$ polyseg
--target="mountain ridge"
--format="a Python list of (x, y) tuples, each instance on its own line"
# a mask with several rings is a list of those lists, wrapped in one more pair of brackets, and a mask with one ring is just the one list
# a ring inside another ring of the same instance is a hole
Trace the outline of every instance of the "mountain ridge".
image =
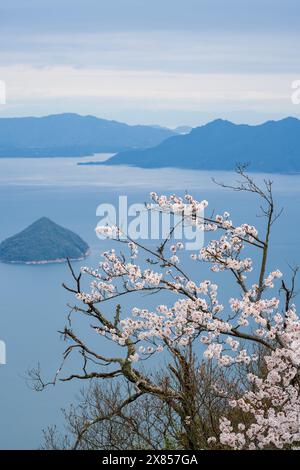
[(83, 156), (98, 153), (112, 153), (134, 148), (147, 148), (157, 145), (167, 138), (176, 134), (173, 130), (142, 125), (130, 125), (113, 120), (107, 120), (90, 115), (83, 116), (75, 113), (63, 113), (39, 117), (20, 117), (0, 118), (0, 157), (34, 157)]
[(294, 117), (288, 117), (277, 121), (268, 121), (264, 123), (255, 125), (243, 124), (235, 124), (227, 120), (217, 119), (199, 127), (193, 128), (189, 134), (172, 136), (158, 145), (148, 149), (122, 152), (116, 154), (101, 164), (110, 165), (129, 165), (144, 168), (158, 168), (169, 167), (202, 170), (233, 170), (237, 163), (248, 163), (250, 171), (275, 172), (300, 172), (300, 120)]

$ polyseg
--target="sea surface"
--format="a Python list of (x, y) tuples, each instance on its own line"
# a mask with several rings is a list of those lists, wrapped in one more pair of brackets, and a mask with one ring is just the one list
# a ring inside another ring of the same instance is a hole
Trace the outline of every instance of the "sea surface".
[[(148, 200), (150, 190), (169, 194), (174, 192), (182, 194), (187, 191), (199, 198), (209, 200), (211, 210), (215, 209), (218, 214), (229, 209), (234, 221), (262, 225), (263, 219), (255, 217), (259, 212), (258, 202), (253, 195), (237, 193), (216, 186), (210, 178), (215, 177), (220, 181), (231, 182), (235, 178), (234, 174), (222, 172), (218, 173), (170, 169), (148, 170), (128, 167), (90, 166), (78, 166), (79, 161), (92, 161), (91, 157), (80, 158), (30, 159), (0, 159), (0, 241), (16, 233), (44, 215), (77, 233), (88, 242), (91, 248), (91, 255), (87, 260), (74, 263), (74, 268), (79, 269), (82, 264), (96, 266), (101, 252), (110, 242), (99, 240), (95, 234), (95, 227), (99, 219), (96, 215), (96, 207), (102, 203), (118, 204), (118, 195), (127, 195), (129, 204)], [(49, 387), (44, 392), (35, 392), (26, 377), (29, 369), (36, 367), (39, 362), (45, 380), (51, 380), (60, 364), (62, 352), (66, 346), (59, 333), (67, 322), (68, 305), (72, 300), (60, 284), (71, 280), (66, 264), (32, 265), (8, 265), (0, 263), (0, 340), (5, 341), (7, 350), (7, 365), (0, 365), (0, 449), (37, 449), (43, 441), (42, 430), (51, 424), (57, 424), (59, 429), (63, 429), (62, 408), (66, 408), (75, 400), (83, 384), (74, 382), (57, 384)], [(272, 175), (276, 203), (279, 209), (284, 208), (282, 215), (274, 226), (269, 264), (270, 269), (278, 268), (288, 272), (288, 265), (300, 264), (300, 176)], [(193, 265), (189, 266), (197, 278), (208, 275), (204, 268)], [(152, 297), (136, 300), (141, 305), (151, 306), (154, 301)], [(73, 358), (67, 365), (66, 371), (74, 370), (79, 359)], [(78, 319), (76, 325), (83, 334), (87, 334), (85, 324)], [(109, 155), (96, 155), (92, 160), (105, 160)], [(269, 175), (252, 175), (260, 182)], [(229, 289), (225, 280), (223, 290)]]

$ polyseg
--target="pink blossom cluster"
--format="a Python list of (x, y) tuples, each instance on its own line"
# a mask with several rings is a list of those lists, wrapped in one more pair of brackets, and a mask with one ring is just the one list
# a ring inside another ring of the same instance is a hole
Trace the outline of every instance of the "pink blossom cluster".
[(270, 356), (266, 357), (267, 375), (264, 380), (250, 373), (248, 379), (253, 386), (253, 390), (246, 391), (241, 398), (228, 402), (232, 408), (240, 409), (247, 417), (247, 425), (238, 425), (236, 430), (228, 418), (222, 418), (220, 425), (220, 442), (236, 450), (247, 448), (251, 450), (270, 448), (295, 448), (300, 440), (300, 419), (299, 380), (299, 370), (291, 365), (289, 358), (290, 354), (289, 349), (276, 349)]

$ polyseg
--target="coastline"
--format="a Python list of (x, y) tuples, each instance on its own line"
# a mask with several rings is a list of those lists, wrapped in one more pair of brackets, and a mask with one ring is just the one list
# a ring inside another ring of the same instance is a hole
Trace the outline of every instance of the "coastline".
[[(59, 264), (66, 263), (68, 259), (68, 258), (56, 258), (58, 259), (50, 260), (43, 260), (23, 261), (6, 261), (0, 260), (0, 262), (4, 264), (23, 265), (40, 265), (55, 264)], [(87, 258), (91, 253), (90, 247), (83, 255), (82, 257), (78, 258), (69, 258), (69, 262), (70, 261), (81, 261)]]

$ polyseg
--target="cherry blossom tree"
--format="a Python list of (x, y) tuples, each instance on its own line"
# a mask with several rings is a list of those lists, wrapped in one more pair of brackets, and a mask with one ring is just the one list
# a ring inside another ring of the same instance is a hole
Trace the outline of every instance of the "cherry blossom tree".
[[(293, 300), (295, 295), (295, 269), (290, 288), (282, 279), (282, 273), (277, 269), (267, 272), (271, 230), (279, 214), (275, 212), (271, 181), (266, 181), (260, 186), (246, 173), (244, 167), (238, 167), (239, 182), (231, 186), (221, 185), (240, 193), (247, 192), (259, 197), (266, 227), (261, 233), (250, 223), (235, 224), (229, 212), (208, 215), (208, 201), (198, 201), (188, 194), (183, 197), (151, 194), (152, 201), (161, 212), (182, 215), (182, 224), (190, 224), (205, 233), (206, 244), (198, 251), (186, 253), (182, 242), (173, 242), (172, 233), (155, 249), (130, 238), (124, 239), (119, 227), (98, 227), (97, 231), (123, 246), (120, 252), (113, 248), (103, 253), (98, 268), (83, 267), (78, 276), (70, 265), (74, 286), (64, 286), (80, 304), (73, 305), (71, 315), (87, 316), (95, 336), (99, 334), (99, 352), (89, 346), (74, 330), (73, 323), (64, 328), (63, 335), (70, 343), (64, 354), (64, 362), (73, 351), (80, 351), (83, 361), (82, 371), (59, 379), (64, 381), (83, 379), (123, 380), (132, 385), (131, 390), (119, 405), (122, 409), (145, 396), (150, 396), (171, 408), (178, 418), (185, 436), (182, 446), (187, 449), (212, 448), (252, 449), (297, 448), (300, 440), (300, 402), (299, 395), (300, 375), (300, 323)], [(158, 301), (155, 308), (148, 308), (146, 296), (143, 307), (134, 307), (131, 312), (123, 312), (121, 298), (138, 294), (154, 294)], [(221, 301), (218, 292), (218, 276), (222, 284), (223, 275), (232, 276), (232, 292), (240, 291), (236, 295), (229, 292), (228, 299)], [(208, 393), (199, 407), (199, 398), (204, 388), (200, 368), (215, 370), (210, 376)], [(188, 254), (195, 265), (198, 276), (192, 278), (185, 268), (183, 256)], [(76, 448), (83, 437), (97, 422), (96, 418), (83, 424), (76, 442)], [(117, 355), (106, 355), (104, 341), (113, 342)], [(208, 416), (212, 414), (214, 400), (218, 400), (217, 423)], [(207, 264), (212, 272), (209, 278), (201, 278), (203, 264)], [(160, 300), (164, 291), (175, 298), (164, 305)], [(153, 364), (157, 364), (158, 373), (152, 373)], [(61, 367), (55, 379), (60, 376)], [(115, 307), (116, 300), (121, 303)]]

